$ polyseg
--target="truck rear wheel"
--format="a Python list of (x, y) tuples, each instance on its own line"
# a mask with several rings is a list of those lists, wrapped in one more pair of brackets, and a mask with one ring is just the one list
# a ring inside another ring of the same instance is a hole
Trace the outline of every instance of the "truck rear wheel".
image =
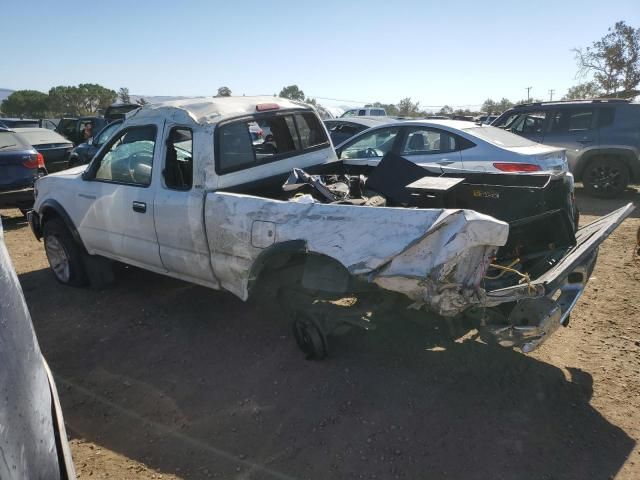
[(67, 285), (79, 287), (87, 284), (87, 278), (82, 259), (83, 252), (80, 247), (73, 238), (63, 221), (57, 218), (53, 218), (45, 223), (43, 228), (43, 232), (45, 252), (54, 276), (58, 282)]
[(302, 313), (298, 313), (293, 324), (293, 330), (294, 336), (299, 347), (305, 355), (307, 360), (321, 360), (326, 358), (328, 352), (327, 343), (327, 339), (319, 323), (314, 320), (312, 316)]
[(583, 174), (583, 182), (586, 192), (593, 196), (603, 198), (613, 198), (619, 195), (627, 186), (629, 182), (629, 170), (623, 161), (618, 158), (612, 157), (599, 157), (589, 162)]

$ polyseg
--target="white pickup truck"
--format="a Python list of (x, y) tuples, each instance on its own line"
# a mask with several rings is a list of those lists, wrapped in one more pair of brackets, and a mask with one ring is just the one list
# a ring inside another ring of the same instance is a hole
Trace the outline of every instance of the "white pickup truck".
[[(277, 285), (293, 315), (296, 339), (309, 358), (321, 358), (327, 354), (327, 336), (340, 324), (367, 326), (369, 312), (390, 297), (450, 317), (467, 314), (490, 341), (529, 352), (559, 326), (565, 323), (592, 270), (599, 245), (631, 211), (629, 205), (569, 235), (571, 242), (563, 247), (543, 237), (544, 252), (522, 253), (523, 245), (513, 243), (514, 253), (502, 255), (510, 240), (510, 224), (467, 208), (393, 208), (371, 200), (375, 192), (366, 192), (351, 201), (320, 202), (309, 195), (288, 195), (282, 185), (294, 168), (347, 179), (333, 191), (345, 201), (344, 185), (367, 180), (361, 175), (344, 176), (349, 166), (337, 158), (325, 128), (312, 107), (272, 96), (191, 99), (148, 105), (128, 114), (116, 133), (98, 151), (91, 163), (47, 176), (36, 182), (34, 210), (27, 217), (37, 239), (44, 238), (45, 251), (57, 281), (77, 287), (110, 276), (110, 261), (118, 261), (216, 289), (224, 289), (245, 300), (262, 284)], [(257, 123), (270, 128), (262, 140), (251, 137), (251, 129)], [(500, 197), (497, 193), (473, 193), (483, 200)], [(356, 302), (335, 302), (344, 297), (356, 297)]]

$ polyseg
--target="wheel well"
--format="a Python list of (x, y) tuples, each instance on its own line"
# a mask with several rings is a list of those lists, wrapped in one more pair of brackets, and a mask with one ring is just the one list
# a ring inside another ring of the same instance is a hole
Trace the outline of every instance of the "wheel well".
[(581, 160), (580, 166), (575, 176), (578, 181), (582, 180), (584, 173), (591, 162), (601, 159), (610, 159), (612, 158), (621, 160), (627, 168), (631, 179), (635, 178), (634, 172), (632, 166), (632, 162), (634, 157), (631, 152), (608, 152), (597, 152), (588, 155)]
[(44, 232), (44, 227), (47, 222), (56, 218), (61, 220), (69, 231), (76, 242), (82, 250), (86, 252), (84, 245), (76, 228), (71, 219), (64, 209), (56, 202), (54, 203), (47, 203), (41, 207), (40, 229)]
[(307, 251), (305, 242), (284, 242), (289, 245), (277, 245), (262, 253), (254, 263), (249, 277), (248, 286), (249, 296), (257, 287), (264, 286), (277, 289), (288, 286), (326, 292), (339, 293), (346, 292), (351, 282), (351, 275), (341, 263), (332, 257)]

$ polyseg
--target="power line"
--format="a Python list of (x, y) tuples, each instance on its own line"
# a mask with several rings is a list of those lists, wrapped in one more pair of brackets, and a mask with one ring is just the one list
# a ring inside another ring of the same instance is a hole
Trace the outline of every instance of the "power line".
[(554, 89), (550, 89), (549, 92), (550, 96), (549, 101), (552, 101), (553, 99), (553, 94), (555, 91)]
[(530, 85), (529, 87), (525, 87), (527, 91), (527, 101), (530, 101), (530, 91), (532, 88)]

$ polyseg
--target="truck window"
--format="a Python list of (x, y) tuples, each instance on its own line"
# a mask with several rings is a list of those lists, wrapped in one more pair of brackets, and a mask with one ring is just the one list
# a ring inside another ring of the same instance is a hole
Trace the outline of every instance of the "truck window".
[[(325, 129), (314, 114), (310, 112), (291, 114), (278, 114), (263, 116), (256, 120), (245, 120), (225, 124), (217, 128), (217, 136), (218, 148), (216, 158), (216, 169), (219, 174), (240, 170), (288, 157), (296, 153), (318, 146), (328, 144), (328, 140)], [(256, 131), (257, 126), (260, 130)]]
[(139, 186), (150, 186), (156, 133), (155, 126), (130, 127), (119, 133), (112, 141), (100, 160), (94, 180), (129, 184)]
[(193, 148), (192, 133), (191, 129), (180, 127), (174, 127), (171, 130), (167, 139), (167, 147), (164, 172), (164, 178), (166, 187), (170, 189), (179, 190), (191, 190), (193, 179)]

